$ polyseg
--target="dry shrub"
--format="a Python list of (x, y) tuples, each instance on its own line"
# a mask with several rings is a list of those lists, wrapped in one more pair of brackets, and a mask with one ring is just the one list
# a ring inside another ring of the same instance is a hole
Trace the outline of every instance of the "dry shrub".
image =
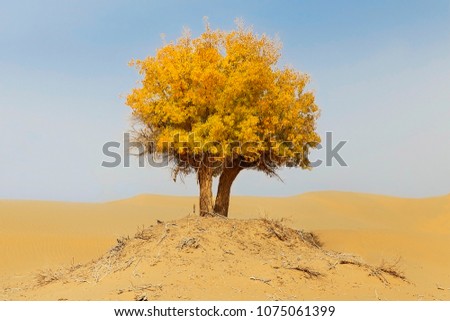
[(282, 221), (283, 220), (278, 220), (266, 218), (262, 218), (261, 221), (263, 222), (267, 229), (268, 235), (266, 236), (270, 237), (274, 236), (277, 238), (281, 241), (287, 241), (289, 237), (290, 232), (289, 234), (290, 229), (285, 226)]
[(401, 260), (401, 258), (396, 259), (393, 263), (389, 263), (383, 260), (382, 260), (381, 264), (377, 267), (375, 268), (379, 271), (400, 279), (404, 281), (407, 281), (406, 277), (403, 272), (399, 270), (399, 264)]
[(60, 269), (59, 270), (45, 269), (40, 271), (39, 271), (35, 277), (36, 285), (39, 286), (44, 286), (56, 281), (61, 280), (64, 276), (65, 272)]
[(309, 245), (319, 249), (324, 245), (319, 238), (318, 235), (312, 232), (308, 232), (303, 230), (294, 230), (286, 226), (283, 219), (279, 220), (272, 219), (266, 218), (261, 219), (261, 220), (267, 228), (268, 236), (274, 236), (283, 242), (292, 239), (297, 239), (299, 236), (303, 242)]
[(151, 232), (150, 230), (146, 229), (144, 225), (141, 227), (137, 226), (137, 231), (134, 237), (136, 239), (147, 241), (153, 238), (154, 236)]
[(200, 245), (199, 241), (197, 238), (193, 237), (185, 237), (187, 238), (183, 238), (179, 243), (177, 247), (179, 249), (192, 248), (197, 249)]
[(377, 277), (381, 282), (387, 285), (391, 283), (387, 280), (385, 276), (386, 274), (391, 276), (402, 280), (409, 283), (405, 275), (399, 270), (398, 265), (400, 261), (400, 258), (393, 263), (388, 263), (383, 260), (380, 265), (375, 267), (360, 261), (344, 259), (337, 262), (337, 264), (349, 264), (364, 268), (369, 271), (369, 275)]
[(308, 232), (303, 230), (298, 230), (297, 232), (298, 234), (301, 238), (303, 242), (317, 248), (321, 248), (323, 245), (323, 244), (319, 238), (318, 235), (312, 232)]
[(122, 237), (118, 239), (117, 240), (117, 244), (109, 250), (109, 254), (117, 254), (121, 252), (123, 250), (127, 243), (130, 239), (129, 237)]

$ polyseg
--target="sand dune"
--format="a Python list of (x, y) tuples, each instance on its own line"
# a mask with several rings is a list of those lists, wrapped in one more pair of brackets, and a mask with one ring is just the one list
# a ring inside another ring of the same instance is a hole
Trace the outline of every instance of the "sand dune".
[[(230, 216), (234, 219), (247, 219), (267, 217), (274, 219), (285, 219), (286, 225), (293, 228), (314, 231), (324, 243), (323, 251), (335, 251), (355, 254), (370, 265), (379, 266), (382, 261), (395, 262), (400, 258), (397, 268), (403, 271), (410, 283), (380, 284), (368, 277), (366, 272), (352, 267), (341, 267), (334, 277), (328, 276), (323, 281), (308, 280), (301, 276), (295, 282), (305, 283), (310, 290), (296, 293), (296, 299), (401, 299), (450, 299), (450, 214), (450, 195), (423, 199), (408, 199), (366, 194), (335, 192), (318, 192), (289, 197), (274, 198), (237, 196), (232, 198)], [(116, 290), (123, 285), (125, 274), (116, 274), (105, 279), (94, 297), (81, 297), (87, 293), (82, 286), (74, 284), (68, 294), (60, 289), (57, 283), (46, 285), (43, 290), (23, 290), (36, 279), (37, 270), (50, 269), (54, 271), (87, 263), (102, 256), (123, 236), (134, 236), (137, 230), (155, 224), (156, 220), (170, 221), (184, 218), (193, 211), (193, 206), (197, 201), (195, 197), (181, 197), (150, 195), (142, 195), (129, 199), (99, 204), (26, 201), (0, 201), (0, 289), (0, 299), (58, 299), (50, 293), (60, 293), (69, 299), (132, 299), (131, 295), (117, 296)], [(212, 288), (209, 292), (210, 298), (227, 299), (273, 299), (258, 282), (245, 282), (245, 288), (238, 292), (230, 290), (215, 296)], [(192, 289), (189, 297), (189, 280), (182, 275), (172, 280), (178, 287), (183, 286), (182, 281), (186, 279), (184, 299), (208, 299)], [(160, 299), (181, 299), (170, 295), (170, 286), (160, 293)], [(331, 277), (341, 289), (326, 292)], [(211, 270), (206, 275), (217, 277)], [(256, 259), (252, 264), (264, 264)], [(238, 277), (236, 284), (243, 283)], [(255, 293), (251, 297), (244, 293)], [(288, 292), (294, 290), (286, 286)], [(202, 269), (193, 265), (193, 269)]]

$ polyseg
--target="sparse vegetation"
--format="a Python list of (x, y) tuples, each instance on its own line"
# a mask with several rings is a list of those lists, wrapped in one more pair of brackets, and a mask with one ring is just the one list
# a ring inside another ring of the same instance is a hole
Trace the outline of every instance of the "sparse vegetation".
[(400, 279), (406, 282), (410, 282), (406, 278), (404, 274), (399, 270), (398, 265), (400, 258), (393, 263), (389, 264), (384, 261), (382, 261), (380, 265), (376, 266), (372, 266), (359, 260), (351, 259), (344, 258), (337, 261), (334, 265), (335, 266), (338, 264), (346, 265), (347, 264), (354, 265), (360, 267), (369, 271), (369, 275), (377, 277), (382, 283), (386, 284), (390, 284), (389, 280), (386, 277), (387, 274), (395, 278)]
[[(226, 271), (228, 277), (242, 278), (241, 282), (254, 281), (282, 289), (286, 287), (295, 292), (290, 286), (292, 282), (296, 283), (302, 280), (306, 282), (332, 282), (338, 265), (352, 265), (368, 272), (367, 276), (374, 276), (386, 286), (391, 284), (396, 279), (408, 282), (406, 278), (398, 269), (399, 260), (390, 264), (383, 262), (378, 266), (369, 265), (354, 255), (329, 251), (322, 248), (319, 237), (312, 233), (287, 227), (282, 220), (273, 220), (268, 218), (249, 220), (227, 220), (225, 224), (222, 219), (211, 217), (187, 217), (175, 222), (162, 222), (145, 229), (139, 228), (134, 238), (125, 237), (117, 239), (117, 243), (102, 257), (85, 265), (74, 265), (66, 269), (40, 271), (36, 277), (35, 287), (40, 288), (52, 283), (72, 283), (80, 284), (87, 283), (101, 285), (105, 280), (118, 277), (133, 280), (130, 286), (117, 289), (115, 293), (119, 297), (129, 293), (134, 300), (152, 300), (164, 295), (164, 290), (169, 288), (171, 284), (148, 282), (155, 277), (152, 271), (163, 271), (168, 274), (175, 269), (182, 269), (185, 279), (196, 273), (199, 268), (220, 275)], [(206, 286), (200, 274), (191, 280), (191, 286)], [(350, 273), (347, 271), (339, 270), (339, 273)], [(282, 294), (278, 293), (275, 297), (279, 299)], [(150, 280), (146, 274), (153, 275)]]
[(318, 235), (312, 232), (310, 232), (302, 230), (298, 230), (297, 232), (300, 236), (302, 240), (306, 243), (311, 245), (312, 246), (317, 248), (321, 248), (323, 245)]
[(55, 270), (49, 269), (45, 269), (40, 271), (36, 274), (35, 280), (37, 286), (44, 286), (53, 282), (60, 280), (66, 275), (67, 271), (61, 270), (63, 269)]
[(180, 241), (178, 246), (176, 247), (178, 248), (182, 250), (182, 249), (189, 248), (193, 248), (195, 249), (199, 247), (200, 245), (199, 241), (197, 238), (193, 237), (185, 237)]

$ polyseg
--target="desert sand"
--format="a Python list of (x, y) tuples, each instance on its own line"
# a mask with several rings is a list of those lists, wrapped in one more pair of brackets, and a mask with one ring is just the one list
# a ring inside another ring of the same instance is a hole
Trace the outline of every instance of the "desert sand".
[(236, 196), (231, 198), (230, 218), (200, 218), (192, 213), (197, 197), (142, 195), (129, 199), (104, 203), (76, 203), (0, 200), (0, 300), (450, 300), (450, 195), (431, 198), (413, 199), (343, 192), (314, 192), (291, 197), (258, 197)]

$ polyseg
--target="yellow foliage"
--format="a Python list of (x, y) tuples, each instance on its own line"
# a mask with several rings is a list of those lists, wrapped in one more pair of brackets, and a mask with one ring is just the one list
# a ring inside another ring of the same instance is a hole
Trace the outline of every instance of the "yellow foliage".
[[(280, 68), (276, 65), (280, 57), (281, 45), (266, 35), (257, 35), (250, 29), (238, 24), (236, 28), (228, 32), (220, 30), (212, 30), (208, 24), (205, 31), (195, 39), (187, 32), (175, 42), (167, 44), (157, 50), (156, 55), (131, 62), (139, 71), (143, 78), (140, 87), (135, 89), (128, 95), (126, 103), (132, 108), (133, 114), (145, 128), (151, 131), (156, 147), (155, 152), (179, 154), (187, 153), (186, 148), (177, 148), (171, 151), (164, 148), (165, 144), (175, 141), (176, 135), (190, 153), (197, 153), (208, 142), (217, 142), (224, 146), (224, 158), (233, 156), (232, 149), (226, 147), (234, 142), (272, 142), (276, 144), (288, 141), (293, 143), (291, 147), (275, 150), (290, 157), (302, 152), (305, 146), (314, 147), (321, 140), (315, 130), (316, 122), (319, 112), (313, 92), (304, 90), (310, 80), (308, 76), (291, 68)], [(268, 145), (257, 146), (260, 155), (267, 151)], [(196, 145), (188, 139), (195, 136)], [(212, 149), (208, 148), (208, 153), (215, 154)]]

